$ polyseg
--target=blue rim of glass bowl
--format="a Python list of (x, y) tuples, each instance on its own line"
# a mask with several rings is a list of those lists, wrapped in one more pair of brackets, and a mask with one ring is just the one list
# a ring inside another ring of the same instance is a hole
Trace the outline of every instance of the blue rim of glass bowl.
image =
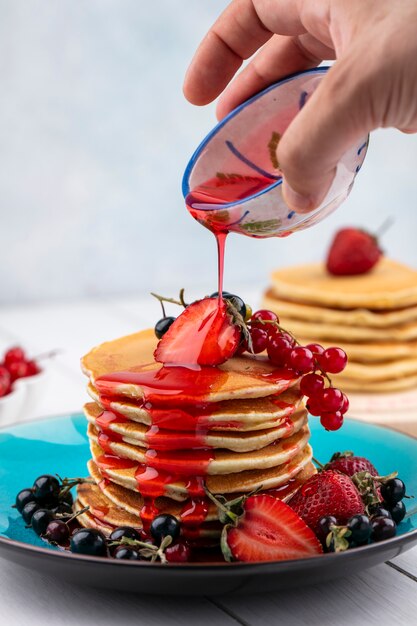
[[(205, 147), (220, 130), (232, 119), (248, 106), (267, 93), (286, 83), (287, 83), (301, 76), (318, 73), (325, 74), (330, 68), (330, 66), (322, 66), (292, 74), (273, 84), (255, 95), (234, 109), (209, 132), (196, 149), (189, 161), (185, 170), (182, 181), (182, 192), (185, 199), (190, 191), (189, 180), (191, 173), (198, 158)], [(256, 193), (248, 196), (240, 200), (224, 204), (219, 207), (223, 210), (230, 207), (243, 204), (270, 191), (272, 189), (282, 184), (282, 178)], [(216, 210), (215, 208), (210, 210)]]

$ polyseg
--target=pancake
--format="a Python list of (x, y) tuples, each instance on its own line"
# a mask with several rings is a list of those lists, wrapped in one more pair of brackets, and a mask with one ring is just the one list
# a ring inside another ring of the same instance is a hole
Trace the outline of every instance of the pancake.
[[(209, 414), (204, 415), (204, 420), (200, 420), (212, 430), (224, 431), (237, 429), (241, 432), (248, 430), (257, 430), (274, 427), (295, 411), (301, 405), (302, 397), (298, 387), (294, 387), (275, 397), (271, 396), (253, 399), (232, 400), (215, 403), (211, 405)], [(133, 421), (150, 426), (152, 422), (151, 414), (140, 404), (123, 399), (109, 399), (103, 408), (107, 408), (120, 414)], [(100, 396), (96, 388), (90, 383), (87, 388), (89, 395), (99, 404), (101, 403)], [(167, 413), (171, 413), (168, 408)]]
[[(165, 445), (165, 449), (188, 448), (196, 446), (196, 439), (201, 447), (220, 448), (236, 452), (247, 452), (260, 449), (299, 430), (306, 422), (307, 412), (304, 407), (275, 427), (263, 430), (239, 432), (241, 431), (225, 432), (215, 431), (202, 433), (197, 436), (193, 433), (178, 433), (174, 431), (164, 431), (163, 437), (159, 431), (154, 434), (158, 438), (159, 448)], [(111, 422), (106, 428), (107, 434), (116, 433), (122, 437), (123, 442), (146, 448), (152, 448), (152, 434), (148, 444), (147, 438), (152, 429), (142, 424), (128, 421), (124, 422)], [(89, 403), (84, 406), (84, 412), (88, 421), (97, 427), (97, 418), (102, 415), (103, 411), (96, 403)]]
[[(415, 357), (417, 353), (417, 341), (410, 341), (401, 343), (391, 342), (365, 343), (367, 342), (355, 343), (349, 342), (344, 340), (340, 340), (337, 345), (346, 351), (350, 360), (361, 363), (375, 363)], [(316, 341), (311, 338), (302, 337), (298, 339), (303, 346)], [(330, 347), (331, 343), (323, 340), (322, 344), (325, 348)]]
[[(250, 357), (242, 356), (231, 359), (216, 368), (205, 368), (204, 371), (184, 368), (162, 368), (162, 372), (159, 376), (159, 382), (168, 385), (171, 397), (181, 397), (181, 403), (214, 402), (244, 398), (258, 398), (280, 393), (297, 384), (298, 379), (289, 377), (275, 368), (266, 357)], [(102, 394), (139, 399), (144, 399), (146, 393), (143, 385), (137, 383), (132, 380), (125, 383), (127, 371), (134, 380), (136, 374), (154, 373), (161, 371), (161, 364), (153, 362), (153, 352), (158, 343), (153, 330), (149, 329), (102, 344), (89, 352), (81, 361), (82, 370), (91, 380), (95, 388)], [(176, 372), (187, 373), (187, 388), (175, 389), (175, 385), (183, 385), (176, 380)], [(209, 373), (212, 381), (209, 386), (205, 380)], [(100, 377), (111, 378), (105, 381)], [(122, 371), (124, 376), (117, 375)]]
[(364, 308), (358, 308), (350, 310), (342, 310), (311, 305), (304, 303), (288, 301), (281, 298), (276, 297), (271, 289), (263, 296), (262, 308), (268, 309), (277, 313), (280, 317), (305, 321), (314, 322), (336, 324), (340, 324), (344, 326), (364, 326), (374, 328), (384, 328), (406, 324), (412, 322), (417, 322), (417, 306), (413, 306), (401, 309), (388, 311), (381, 310), (377, 311), (368, 310)]
[(417, 306), (417, 271), (402, 264), (387, 258), (382, 258), (370, 273), (354, 276), (333, 276), (328, 273), (323, 263), (317, 263), (280, 269), (272, 274), (272, 294), (280, 299), (340, 309), (364, 308), (374, 310), (391, 310)]
[[(261, 487), (267, 488), (278, 487), (297, 475), (297, 473), (312, 459), (312, 451), (307, 442), (289, 458), (287, 463), (261, 470), (253, 469), (222, 475), (205, 475), (205, 483), (209, 490), (215, 493), (233, 493), (248, 492)], [(106, 467), (104, 475), (113, 482), (124, 487), (136, 491), (140, 490), (135, 476), (136, 472), (143, 467), (138, 464), (124, 469)], [(163, 481), (162, 485), (166, 496), (179, 501), (185, 500), (189, 494), (187, 480), (174, 477), (168, 482)], [(103, 451), (94, 440), (90, 441), (92, 456), (95, 463), (100, 466), (100, 458), (103, 454)]]
[(399, 342), (404, 342), (417, 339), (417, 322), (405, 324), (399, 327), (391, 327), (386, 329), (354, 326), (347, 326), (310, 322), (280, 317), (281, 325), (291, 328), (291, 332), (298, 337), (314, 337), (316, 341), (321, 339), (339, 342), (347, 341), (358, 342), (390, 341)]
[(399, 391), (417, 387), (417, 375), (404, 376), (396, 379), (377, 381), (368, 381), (357, 379), (348, 378), (343, 374), (339, 374), (336, 379), (338, 385), (347, 391), (354, 391), (372, 393), (381, 393), (395, 391)]
[(412, 359), (401, 359), (383, 363), (365, 364), (357, 363), (351, 360), (348, 363), (341, 377), (348, 379), (356, 380), (360, 382), (378, 382), (395, 380), (405, 377), (417, 376), (417, 358)]
[[(227, 475), (248, 470), (265, 469), (278, 466), (289, 462), (307, 443), (310, 436), (306, 418), (302, 423), (301, 429), (290, 437), (277, 441), (258, 450), (247, 452), (238, 453), (223, 449), (214, 449), (209, 451), (208, 456), (209, 460), (205, 471), (209, 475)], [(130, 459), (142, 465), (146, 465), (150, 459), (146, 454), (146, 449), (120, 441), (110, 441), (107, 444), (110, 454), (126, 459)], [(177, 455), (175, 459), (176, 466), (188, 467), (188, 475), (196, 475), (198, 471), (190, 473), (190, 465), (193, 461), (193, 451), (189, 450)], [(89, 424), (87, 433), (90, 440), (98, 445), (98, 431), (93, 425)], [(153, 467), (163, 470), (164, 466), (157, 467), (158, 459), (152, 453), (152, 461)], [(174, 451), (169, 459), (169, 465), (173, 463)], [(190, 452), (189, 456), (184, 454)]]

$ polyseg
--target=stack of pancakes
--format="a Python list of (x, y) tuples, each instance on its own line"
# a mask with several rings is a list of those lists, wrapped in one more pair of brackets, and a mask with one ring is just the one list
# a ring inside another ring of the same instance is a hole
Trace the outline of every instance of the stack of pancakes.
[[(93, 400), (85, 406), (92, 458), (87, 464), (93, 483), (83, 483), (78, 489), (77, 509), (88, 506), (89, 510), (78, 518), (83, 526), (98, 528), (107, 534), (116, 526), (125, 525), (146, 529), (154, 515), (168, 513), (181, 519), (183, 535), (198, 542), (218, 538), (221, 530), (215, 505), (207, 497), (206, 488), (229, 499), (263, 488), (286, 501), (314, 471), (306, 412), (296, 379), (284, 372), (279, 372), (263, 357), (240, 357), (231, 359), (218, 368), (208, 368), (212, 383), (200, 385), (205, 372), (162, 366), (152, 360), (156, 342), (153, 331), (149, 330), (103, 344), (82, 358), (82, 367), (89, 379), (88, 391)], [(177, 378), (185, 373), (188, 383), (181, 388)]]
[(387, 258), (382, 258), (371, 272), (355, 276), (335, 276), (328, 273), (324, 264), (312, 264), (281, 269), (273, 273), (271, 286), (264, 296), (263, 306), (276, 312), (284, 326), (288, 326), (302, 343), (319, 342), (324, 346), (337, 345), (347, 352), (350, 361), (343, 373), (333, 378), (345, 391), (368, 395), (368, 401), (355, 402), (355, 394), (348, 396), (352, 399), (351, 406), (360, 410), (375, 407), (388, 409), (393, 407), (378, 403), (377, 399), (369, 400), (369, 394), (385, 394), (405, 390), (412, 390), (405, 396), (410, 409), (413, 403), (415, 413), (417, 405), (414, 401), (417, 382), (417, 271)]

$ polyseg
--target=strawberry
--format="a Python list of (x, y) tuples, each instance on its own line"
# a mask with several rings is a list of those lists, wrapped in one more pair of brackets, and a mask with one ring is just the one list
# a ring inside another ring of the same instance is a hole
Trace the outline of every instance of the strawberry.
[(373, 476), (377, 476), (378, 472), (372, 463), (364, 457), (355, 456), (352, 451), (346, 451), (341, 453), (339, 452), (334, 453), (329, 462), (326, 464), (325, 469), (330, 469), (337, 470), (350, 477), (351, 477), (358, 472), (367, 471)]
[(206, 298), (190, 304), (172, 324), (159, 342), (154, 354), (155, 360), (164, 363), (190, 365), (195, 364), (207, 366), (219, 365), (227, 360), (237, 351), (241, 338), (241, 330), (229, 311), (229, 306), (225, 300), (219, 302), (218, 298)]
[(231, 524), (224, 526), (222, 534), (221, 545), (224, 557), (228, 561), (242, 561), (246, 562), (265, 561), (277, 561), (303, 558), (317, 555), (323, 552), (322, 546), (313, 532), (297, 514), (286, 504), (270, 495), (264, 494), (248, 496), (242, 503), (243, 513)]
[(330, 247), (326, 263), (328, 272), (335, 275), (352, 275), (363, 274), (370, 271), (376, 264), (382, 255), (382, 251), (379, 247), (377, 238), (366, 231), (355, 228), (344, 228), (337, 232)]
[(330, 515), (334, 516), (339, 524), (345, 524), (352, 515), (364, 513), (364, 505), (359, 492), (349, 476), (334, 470), (326, 470), (310, 477), (291, 499), (288, 504), (305, 522), (315, 533), (319, 533), (319, 520), (323, 517)]

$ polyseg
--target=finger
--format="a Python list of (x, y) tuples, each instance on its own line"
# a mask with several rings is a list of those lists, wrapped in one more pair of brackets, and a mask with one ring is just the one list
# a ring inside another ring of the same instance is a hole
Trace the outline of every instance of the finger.
[(241, 65), (243, 60), (248, 58), (268, 40), (273, 35), (261, 22), (254, 8), (252, 0), (233, 0), (215, 23), (201, 43), (187, 71), (183, 88), (185, 97), (194, 104), (202, 105), (212, 101), (226, 86)]
[(376, 126), (373, 116), (374, 103), (372, 99), (372, 77), (361, 74), (357, 69), (363, 65), (359, 54), (359, 58), (346, 58), (336, 63), (330, 70), (304, 107), (294, 119), (281, 139), (278, 149), (278, 159), (284, 175), (283, 194), (290, 207), (299, 212), (311, 211), (319, 205), (325, 196), (333, 180), (338, 162), (346, 150)]
[(290, 74), (317, 66), (323, 58), (329, 59), (334, 58), (334, 51), (308, 34), (293, 37), (275, 36), (263, 47), (251, 61), (233, 81), (221, 96), (217, 106), (217, 116), (220, 120), (233, 109), (248, 98), (273, 83)]

